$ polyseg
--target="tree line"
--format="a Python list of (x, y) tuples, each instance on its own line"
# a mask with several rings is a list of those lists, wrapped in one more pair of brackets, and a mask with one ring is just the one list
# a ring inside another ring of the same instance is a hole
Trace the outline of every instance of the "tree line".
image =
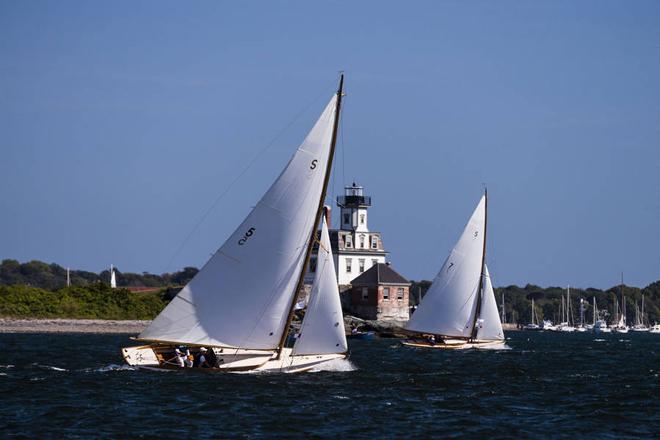
[[(23, 263), (10, 259), (4, 259), (0, 265), (0, 286), (22, 285), (36, 287), (52, 291), (60, 289), (67, 286), (67, 272), (66, 268), (54, 263), (50, 264), (35, 260)], [(186, 267), (180, 271), (158, 275), (145, 272), (141, 274), (126, 272), (121, 272), (119, 268), (115, 268), (117, 287), (156, 287), (179, 286), (187, 284), (197, 273), (199, 269), (192, 267)], [(110, 284), (110, 270), (106, 269), (98, 273), (79, 270), (69, 270), (70, 281), (72, 286), (88, 286), (100, 283)]]

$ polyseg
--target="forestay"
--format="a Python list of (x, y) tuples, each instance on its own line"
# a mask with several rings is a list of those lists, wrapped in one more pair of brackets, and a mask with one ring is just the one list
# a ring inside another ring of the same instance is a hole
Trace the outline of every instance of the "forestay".
[(346, 339), (336, 274), (325, 216), (323, 217), (320, 242), (318, 252), (316, 272), (306, 313), (297, 339), (293, 349), (293, 355), (330, 354), (337, 353), (345, 353), (347, 349), (347, 343)]
[(421, 303), (406, 326), (408, 330), (424, 333), (469, 338), (473, 327), (476, 308), (484, 247), (485, 217), (485, 195), (477, 206), (458, 241), (443, 265), (423, 299)]
[(241, 224), (198, 273), (140, 335), (140, 339), (256, 349), (276, 349), (284, 330), (287, 314), (302, 267), (307, 243), (311, 235), (320, 199), (329, 156), (336, 101), (334, 96), (306, 138), (278, 178)]
[(496, 301), (488, 268), (484, 264), (484, 276), (483, 285), (482, 304), (480, 310), (480, 315), (478, 321), (477, 340), (485, 341), (496, 340), (503, 340), (504, 338), (498, 307)]

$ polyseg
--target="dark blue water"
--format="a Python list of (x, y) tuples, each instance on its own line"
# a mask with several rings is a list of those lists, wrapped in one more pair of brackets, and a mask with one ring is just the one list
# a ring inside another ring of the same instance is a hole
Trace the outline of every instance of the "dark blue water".
[[(660, 432), (659, 376), (660, 335), (645, 334), (607, 335), (510, 332), (507, 351), (433, 351), (400, 347), (395, 340), (355, 341), (350, 346), (353, 371), (325, 371), (292, 375), (268, 374), (208, 374), (189, 372), (144, 372), (121, 367), (119, 347), (131, 343), (125, 335), (86, 335), (0, 334), (0, 434), (4, 437), (129, 437), (206, 438), (317, 437), (388, 438), (440, 436), (458, 438), (652, 438)], [(347, 369), (344, 363), (334, 369)]]

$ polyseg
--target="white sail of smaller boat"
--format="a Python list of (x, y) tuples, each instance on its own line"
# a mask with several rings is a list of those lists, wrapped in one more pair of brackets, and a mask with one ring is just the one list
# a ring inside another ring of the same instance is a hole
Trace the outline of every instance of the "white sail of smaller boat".
[(113, 265), (111, 265), (110, 284), (111, 288), (115, 288), (117, 287), (115, 271)]
[(503, 343), (504, 338), (499, 314), (489, 274), (485, 264), (485, 246), (487, 219), (487, 192), (481, 199), (469, 220), (464, 230), (406, 327), (408, 331), (430, 336), (427, 340), (412, 338), (403, 342), (404, 345), (421, 347), (448, 348), (469, 348)]

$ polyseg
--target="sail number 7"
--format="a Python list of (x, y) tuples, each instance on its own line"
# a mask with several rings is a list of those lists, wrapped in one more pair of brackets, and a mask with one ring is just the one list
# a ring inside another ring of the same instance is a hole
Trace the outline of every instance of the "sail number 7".
[(248, 230), (240, 240), (239, 238), (238, 244), (241, 245), (245, 244), (246, 241), (253, 235), (256, 230), (254, 227), (252, 227), (248, 229)]

